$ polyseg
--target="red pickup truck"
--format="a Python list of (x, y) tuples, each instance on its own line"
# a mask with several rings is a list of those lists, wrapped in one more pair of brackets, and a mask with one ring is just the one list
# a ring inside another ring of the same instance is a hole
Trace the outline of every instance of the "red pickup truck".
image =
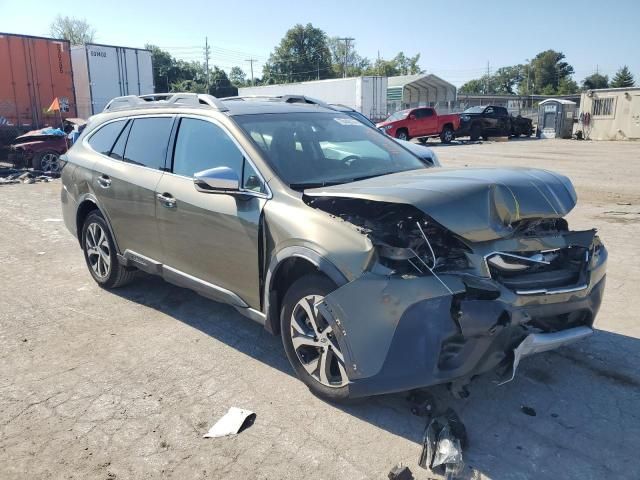
[(376, 124), (378, 128), (389, 135), (404, 140), (408, 140), (412, 138), (417, 138), (421, 141), (425, 141), (430, 137), (439, 137), (443, 143), (450, 143), (455, 137), (455, 131), (459, 128), (460, 118), (458, 114), (439, 115), (434, 108), (428, 107), (420, 107), (399, 111), (393, 114), (383, 122)]

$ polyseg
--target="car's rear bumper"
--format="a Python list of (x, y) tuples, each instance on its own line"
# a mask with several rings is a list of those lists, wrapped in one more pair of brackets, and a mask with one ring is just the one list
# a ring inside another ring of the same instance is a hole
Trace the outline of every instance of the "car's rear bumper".
[[(370, 275), (364, 278), (359, 286), (357, 280), (327, 296), (320, 309), (337, 323), (344, 347), (345, 361), (350, 380), (350, 395), (356, 397), (407, 390), (466, 379), (478, 374), (502, 367), (503, 380), (510, 380), (520, 358), (537, 352), (552, 349), (583, 338), (591, 331), (595, 317), (600, 307), (604, 291), (607, 254), (603, 245), (589, 270), (589, 282), (578, 289), (551, 290), (545, 293), (519, 295), (491, 279), (467, 278), (450, 275), (439, 276), (446, 287), (427, 296), (423, 289), (436, 290), (437, 284), (432, 277), (398, 278), (377, 279)], [(350, 313), (360, 311), (363, 316), (355, 322)], [(358, 307), (344, 307), (346, 301)], [(392, 338), (385, 342), (384, 335)]]

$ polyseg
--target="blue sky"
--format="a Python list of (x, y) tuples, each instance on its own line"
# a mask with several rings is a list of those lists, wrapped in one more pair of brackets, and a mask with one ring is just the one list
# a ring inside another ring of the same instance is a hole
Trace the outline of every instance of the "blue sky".
[(201, 61), (205, 35), (212, 46), (212, 62), (226, 69), (238, 64), (248, 73), (247, 58), (252, 57), (263, 63), (291, 25), (310, 22), (332, 36), (350, 36), (356, 38), (356, 47), (361, 55), (391, 57), (401, 50), (408, 55), (421, 54), (420, 67), (459, 85), (486, 72), (488, 61), (491, 69), (523, 62), (543, 50), (551, 48), (564, 52), (576, 71), (575, 78), (578, 82), (596, 70), (611, 76), (622, 64), (627, 64), (640, 83), (640, 0), (623, 0), (609, 3), (593, 0), (583, 0), (579, 2), (537, 0), (523, 1), (415, 1), (411, 2), (331, 0), (304, 1), (262, 0), (225, 1), (183, 0), (164, 4), (161, 0), (122, 1), (118, 0), (58, 2), (25, 0), (0, 0), (0, 32), (48, 35), (49, 23), (58, 14), (84, 18), (97, 29), (96, 42), (139, 47), (148, 42), (164, 47), (176, 56)]

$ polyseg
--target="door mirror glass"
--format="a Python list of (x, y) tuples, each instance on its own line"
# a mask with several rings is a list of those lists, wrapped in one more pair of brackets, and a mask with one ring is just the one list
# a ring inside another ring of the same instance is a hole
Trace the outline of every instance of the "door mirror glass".
[(235, 171), (228, 167), (222, 166), (194, 173), (194, 182), (195, 188), (199, 191), (209, 193), (222, 193), (235, 192), (239, 191), (240, 183), (239, 176)]

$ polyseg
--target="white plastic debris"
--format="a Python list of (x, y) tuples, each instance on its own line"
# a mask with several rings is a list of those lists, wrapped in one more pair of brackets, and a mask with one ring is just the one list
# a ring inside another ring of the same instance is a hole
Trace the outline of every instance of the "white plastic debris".
[(231, 407), (225, 415), (216, 422), (204, 436), (204, 438), (216, 438), (238, 434), (244, 424), (252, 422), (255, 417), (255, 413), (248, 410), (241, 409), (236, 407)]

